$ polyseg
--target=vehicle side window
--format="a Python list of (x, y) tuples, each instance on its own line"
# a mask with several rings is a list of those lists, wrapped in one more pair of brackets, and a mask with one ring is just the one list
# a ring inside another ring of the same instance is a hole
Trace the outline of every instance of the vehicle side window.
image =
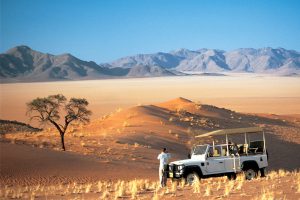
[(208, 153), (209, 157), (218, 157), (222, 155), (221, 146), (215, 146), (213, 149), (212, 145), (209, 149)]
[(195, 146), (193, 149), (192, 154), (195, 155), (200, 155), (205, 153), (207, 148), (207, 145), (203, 145), (201, 146)]
[(218, 157), (221, 156), (221, 146), (215, 146), (214, 151), (214, 157)]

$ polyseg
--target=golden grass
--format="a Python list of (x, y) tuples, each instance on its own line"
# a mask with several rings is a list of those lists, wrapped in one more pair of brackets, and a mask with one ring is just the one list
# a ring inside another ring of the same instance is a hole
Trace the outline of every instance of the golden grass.
[(159, 200), (159, 196), (157, 191), (155, 191), (153, 196), (152, 199), (153, 200)]
[(225, 186), (224, 192), (224, 196), (229, 196), (229, 195), (232, 190), (234, 186), (235, 181), (234, 183), (234, 181), (229, 181)]
[(212, 192), (211, 191), (211, 184), (207, 184), (205, 190), (204, 196), (210, 196)]
[(171, 185), (171, 194), (172, 192), (175, 196), (176, 195), (178, 183), (177, 181), (173, 181)]
[(238, 174), (240, 175), (237, 175), (236, 181), (237, 183), (236, 190), (241, 190), (242, 187), (244, 183), (245, 179), (244, 175), (242, 174)]
[(159, 187), (157, 182), (151, 182), (146, 179), (143, 180), (134, 180), (125, 182), (120, 180), (114, 183), (112, 182), (105, 182), (100, 181), (92, 183), (81, 184), (76, 182), (68, 184), (64, 184), (47, 186), (40, 185), (32, 186), (20, 187), (22, 186), (14, 187), (10, 187), (6, 186), (0, 189), (0, 199), (4, 198), (5, 199), (13, 198), (14, 199), (32, 199), (39, 196), (65, 196), (75, 194), (90, 194), (94, 193), (99, 194), (101, 199), (106, 199), (109, 197), (114, 197), (115, 200), (121, 197), (131, 197), (131, 199), (136, 199), (139, 193), (144, 192), (148, 190), (152, 191)]
[(300, 193), (300, 171), (293, 171), (292, 174), (293, 175), (295, 179), (295, 183), (296, 193)]
[(184, 189), (185, 185), (185, 180), (183, 178), (180, 182), (180, 188), (183, 189)]
[[(81, 196), (88, 199), (152, 199), (154, 200), (167, 198), (172, 198), (185, 199), (185, 195), (202, 198), (226, 198), (230, 199), (232, 195), (237, 196), (250, 195), (253, 200), (267, 200), (291, 198), (289, 195), (299, 195), (300, 191), (300, 171), (296, 171), (290, 172), (282, 170), (272, 171), (268, 174), (267, 178), (257, 179), (250, 181), (246, 181), (242, 175), (238, 175), (236, 180), (229, 180), (226, 178), (213, 178), (197, 180), (193, 185), (186, 185), (184, 181), (177, 181), (169, 182), (165, 188), (159, 188), (159, 182), (145, 179), (136, 179), (128, 181), (120, 180), (112, 182), (113, 181), (100, 181), (85, 183), (73, 182), (73, 183), (54, 185), (43, 185), (39, 184), (34, 186), (3, 186), (0, 190), (0, 199), (39, 199), (45, 197), (48, 199), (56, 199), (63, 196), (69, 199), (74, 196)], [(286, 183), (290, 183), (289, 189), (291, 190), (287, 191), (281, 187)]]
[(273, 200), (275, 199), (274, 195), (274, 191), (272, 191), (268, 189), (266, 189), (264, 188), (258, 196), (253, 199), (254, 200)]
[(193, 191), (195, 193), (200, 193), (200, 183), (199, 179), (196, 179), (192, 185)]

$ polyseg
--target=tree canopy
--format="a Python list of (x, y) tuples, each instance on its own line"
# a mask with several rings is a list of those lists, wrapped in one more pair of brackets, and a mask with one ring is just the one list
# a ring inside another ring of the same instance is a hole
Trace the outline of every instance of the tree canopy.
[[(91, 111), (87, 109), (88, 104), (89, 104), (87, 100), (83, 98), (71, 98), (68, 102), (66, 97), (60, 93), (56, 95), (50, 95), (47, 97), (41, 98), (39, 97), (26, 104), (28, 109), (26, 113), (30, 116), (30, 120), (36, 119), (41, 123), (45, 124), (46, 123), (50, 123), (56, 127), (60, 134), (62, 142), (62, 147), (65, 151), (64, 140), (64, 135), (70, 123), (77, 121), (83, 123), (88, 123), (90, 119)], [(61, 112), (65, 112), (64, 121), (63, 125), (60, 123), (61, 117)]]

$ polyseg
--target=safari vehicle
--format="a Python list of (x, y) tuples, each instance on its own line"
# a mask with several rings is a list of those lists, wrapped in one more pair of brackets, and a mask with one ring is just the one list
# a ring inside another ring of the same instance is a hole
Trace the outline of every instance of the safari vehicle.
[[(247, 180), (255, 179), (260, 171), (260, 176), (265, 176), (265, 170), (268, 165), (268, 157), (266, 147), (264, 131), (258, 127), (250, 127), (248, 128), (226, 129), (209, 132), (201, 135), (196, 136), (196, 138), (200, 138), (216, 136), (225, 136), (226, 140), (226, 144), (215, 144), (214, 140), (212, 145), (207, 144), (194, 146), (192, 150), (190, 159), (174, 161), (169, 164), (168, 178), (176, 179), (180, 179), (184, 178), (188, 184), (192, 184), (196, 179), (214, 176), (228, 176), (229, 179), (235, 179), (237, 173), (244, 173)], [(231, 144), (228, 140), (228, 135), (232, 135), (234, 134), (244, 134), (245, 139), (243, 144)], [(262, 140), (247, 141), (249, 136), (254, 133), (258, 133), (262, 135)]]

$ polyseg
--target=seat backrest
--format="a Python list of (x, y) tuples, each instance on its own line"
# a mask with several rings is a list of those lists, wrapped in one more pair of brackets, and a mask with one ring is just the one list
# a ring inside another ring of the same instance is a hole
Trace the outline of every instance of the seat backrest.
[(222, 156), (226, 156), (226, 150), (224, 149), (222, 149)]
[(219, 153), (218, 150), (214, 149), (214, 153), (213, 156), (216, 157), (221, 155)]

